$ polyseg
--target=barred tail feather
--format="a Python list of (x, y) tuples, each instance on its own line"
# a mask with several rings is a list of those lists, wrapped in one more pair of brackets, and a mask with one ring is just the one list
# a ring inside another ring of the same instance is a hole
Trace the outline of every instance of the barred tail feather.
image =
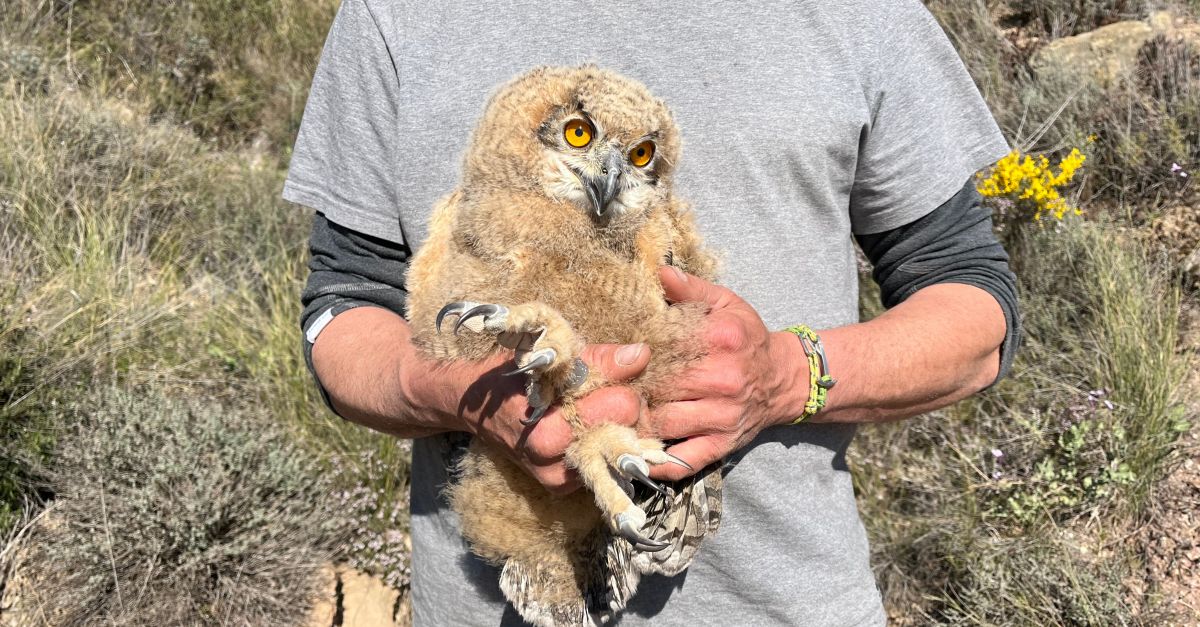
[(587, 602), (580, 596), (564, 597), (561, 592), (574, 586), (564, 586), (564, 576), (568, 582), (575, 577), (568, 569), (548, 567), (541, 565), (527, 565), (510, 558), (501, 570), (500, 587), (505, 596), (525, 621), (537, 627), (589, 627), (597, 623), (589, 612)]
[(638, 552), (634, 554), (633, 565), (640, 573), (657, 573), (669, 576), (677, 574), (689, 566), (704, 539), (718, 530), (722, 513), (721, 496), (723, 481), (721, 470), (723, 464), (719, 462), (707, 467), (688, 479), (674, 484), (675, 492), (672, 498), (656, 496), (641, 504), (648, 514), (647, 530), (654, 539), (669, 542), (669, 548), (656, 552)]

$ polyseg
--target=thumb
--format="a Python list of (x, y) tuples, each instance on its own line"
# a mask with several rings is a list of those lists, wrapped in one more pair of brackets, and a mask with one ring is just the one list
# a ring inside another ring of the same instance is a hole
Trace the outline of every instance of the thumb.
[(640, 374), (649, 363), (651, 354), (649, 348), (646, 344), (630, 344), (626, 345), (610, 344), (588, 344), (582, 352), (581, 357), (590, 370), (599, 374), (605, 381), (621, 381), (630, 379)]
[(698, 302), (707, 304), (711, 310), (725, 307), (736, 297), (732, 292), (725, 288), (708, 282), (696, 276), (687, 274), (672, 266), (664, 266), (659, 269), (659, 277), (667, 300), (673, 303), (690, 302)]

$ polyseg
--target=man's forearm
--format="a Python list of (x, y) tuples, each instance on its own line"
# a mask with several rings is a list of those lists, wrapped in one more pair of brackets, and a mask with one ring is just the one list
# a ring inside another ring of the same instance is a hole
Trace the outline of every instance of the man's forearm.
[[(820, 331), (833, 374), (839, 383), (829, 392), (827, 407), (813, 418), (814, 422), (876, 422), (905, 418), (943, 407), (983, 389), (996, 378), (999, 368), (999, 348), (1005, 336), (1006, 324), (1004, 315), (995, 298), (984, 290), (966, 284), (942, 283), (921, 289), (906, 300), (877, 318), (868, 322)], [(808, 386), (807, 366), (797, 342), (792, 351), (793, 358), (799, 359), (797, 385)]]
[(419, 367), (420, 359), (411, 343), (411, 332), (406, 321), (391, 311), (377, 307), (357, 307), (335, 317), (321, 333), (312, 349), (313, 368), (340, 416), (379, 431), (406, 438), (421, 437), (447, 431), (467, 430), (460, 418), (453, 413), (430, 411), (412, 390), (405, 389), (402, 367)]

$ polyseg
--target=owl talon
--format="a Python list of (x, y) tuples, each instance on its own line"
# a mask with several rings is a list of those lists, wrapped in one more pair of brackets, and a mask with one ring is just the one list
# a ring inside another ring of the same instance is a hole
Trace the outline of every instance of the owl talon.
[(522, 366), (510, 372), (504, 373), (505, 376), (510, 376), (525, 373), (535, 369), (542, 369), (551, 365), (557, 357), (557, 352), (552, 347), (534, 352), (530, 359)]
[(484, 319), (485, 329), (488, 323), (493, 322), (492, 318), (497, 318), (501, 320), (508, 314), (508, 309), (502, 306), (493, 304), (481, 304), (473, 307), (462, 313), (455, 325), (454, 332), (457, 335), (462, 327), (468, 320), (482, 315)]
[(550, 406), (546, 405), (547, 406), (535, 407), (528, 418), (520, 420), (521, 424), (525, 426), (532, 426), (539, 422)]
[(668, 547), (670, 543), (650, 538), (642, 534), (635, 523), (628, 514), (624, 513), (617, 516), (617, 524), (618, 532), (636, 548), (645, 551), (656, 552)]
[(466, 301), (450, 302), (442, 308), (438, 313), (435, 320), (435, 328), (438, 333), (441, 333), (442, 322), (447, 315), (460, 315), (478, 304)]
[(666, 455), (668, 462), (681, 466), (692, 472), (695, 472), (695, 468), (683, 460), (673, 455), (666, 453), (663, 454)]
[(622, 454), (617, 461), (617, 467), (625, 475), (666, 496), (671, 495), (668, 490), (648, 477), (648, 468), (643, 460), (629, 454)]

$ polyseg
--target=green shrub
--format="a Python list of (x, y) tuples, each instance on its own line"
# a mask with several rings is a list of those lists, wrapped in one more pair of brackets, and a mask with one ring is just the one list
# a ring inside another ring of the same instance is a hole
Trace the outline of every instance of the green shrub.
[(56, 448), (46, 479), (57, 496), (51, 510), (34, 532), (20, 572), (31, 583), (28, 602), (56, 624), (93, 625), (299, 624), (314, 598), (316, 570), (333, 556), (350, 530), (350, 512), (343, 511), (330, 480), (315, 458), (296, 445), (276, 426), (255, 412), (209, 403), (177, 401), (159, 391), (104, 390), (78, 402)]

